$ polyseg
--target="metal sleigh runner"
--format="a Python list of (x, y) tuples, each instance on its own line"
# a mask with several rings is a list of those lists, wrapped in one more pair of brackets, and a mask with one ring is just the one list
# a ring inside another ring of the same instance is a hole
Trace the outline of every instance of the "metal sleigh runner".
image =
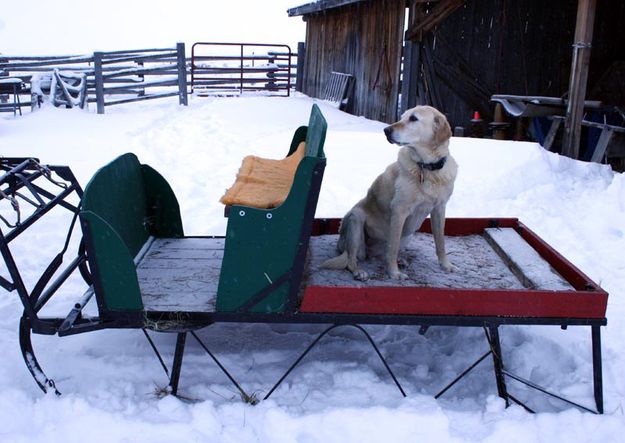
[[(8, 275), (0, 275), (0, 286), (19, 297), (24, 309), (19, 326), (20, 347), (27, 367), (41, 390), (59, 393), (54, 382), (44, 373), (32, 349), (31, 334), (67, 336), (112, 328), (142, 330), (168, 376), (171, 393), (177, 395), (186, 340), (191, 334), (249, 403), (257, 400), (249, 395), (194, 332), (218, 322), (256, 323), (325, 324), (330, 326), (317, 336), (264, 397), (268, 398), (316, 344), (331, 330), (348, 325), (362, 332), (403, 396), (405, 390), (364, 325), (412, 325), (424, 335), (431, 326), (480, 327), (484, 332), (483, 352), (472, 366), (442, 386), (437, 399), (489, 356), (493, 363), (497, 392), (508, 404), (517, 403), (532, 412), (531, 406), (515, 397), (512, 387), (516, 382), (589, 412), (603, 413), (600, 327), (606, 325), (607, 293), (517, 219), (478, 218), (446, 219), (445, 233), (451, 248), (468, 257), (466, 267), (475, 266), (475, 272), (458, 271), (451, 282), (428, 280), (427, 272), (408, 280), (372, 279), (365, 284), (355, 281), (345, 272), (320, 269), (319, 264), (332, 254), (340, 219), (314, 219), (326, 161), (323, 149), (328, 124), (315, 104), (308, 125), (297, 128), (285, 160), (246, 158), (226, 203), (227, 227), (226, 236), (185, 236), (176, 196), (164, 177), (131, 154), (122, 155), (96, 172), (83, 191), (68, 166), (43, 166), (33, 158), (1, 158), (0, 197), (0, 248)], [(499, 337), (500, 328), (509, 325), (590, 326), (593, 367), (594, 407), (575, 403), (514, 374), (506, 363)], [(68, 211), (72, 218), (60, 250), (29, 291), (12, 251), (12, 241), (33, 228), (53, 209)], [(43, 307), (52, 305), (59, 290), (78, 271), (87, 287), (65, 316), (40, 316)], [(178, 334), (171, 370), (165, 363), (149, 334), (157, 332)], [(407, 253), (412, 260), (425, 255), (417, 252), (431, 243), (428, 219), (409, 243)], [(281, 177), (247, 177), (263, 167), (245, 167), (249, 161), (285, 175)], [(503, 286), (489, 276), (489, 270), (503, 278)], [(253, 201), (258, 194), (271, 197), (266, 202)], [(84, 310), (87, 305), (97, 314), (89, 317)], [(477, 253), (480, 262), (470, 263)], [(417, 266), (427, 270), (428, 263)]]

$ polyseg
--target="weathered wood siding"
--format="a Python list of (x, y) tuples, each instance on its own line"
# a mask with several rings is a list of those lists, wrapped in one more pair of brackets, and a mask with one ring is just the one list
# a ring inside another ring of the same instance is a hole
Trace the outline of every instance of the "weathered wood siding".
[(346, 110), (355, 115), (361, 115), (371, 119), (387, 122), (393, 122), (397, 115), (401, 56), (403, 37), (405, 10), (405, 2), (394, 0), (381, 0), (370, 2), (364, 2), (307, 16), (306, 52), (303, 85), (303, 93), (313, 97), (320, 97), (327, 79), (332, 70), (353, 75), (355, 79), (353, 92)]
[[(440, 33), (452, 47), (439, 46), (433, 51), (437, 75), (440, 70), (439, 65), (455, 64), (460, 57), (472, 67), (476, 78), (490, 94), (540, 95), (558, 97), (568, 90), (568, 84), (571, 59), (571, 47), (575, 25), (576, 3), (568, 0), (556, 0), (545, 2), (538, 2), (531, 0), (484, 0), (470, 2), (447, 19), (440, 28)], [(442, 75), (440, 84), (442, 101), (452, 103), (452, 120), (465, 126), (472, 117), (472, 111), (479, 110), (486, 119), (491, 120), (494, 107), (489, 101), (490, 97), (473, 104), (467, 103), (458, 92), (465, 86), (458, 80)]]
[[(438, 105), (453, 125), (467, 126), (476, 109), (488, 122), (492, 117), (494, 106), (489, 100), (491, 94), (507, 94), (561, 97), (568, 92), (570, 70), (576, 18), (577, 2), (568, 0), (537, 1), (533, 0), (481, 0), (469, 1), (443, 21), (424, 41), (431, 51), (435, 76), (433, 83), (440, 101)], [(593, 86), (613, 61), (624, 58), (622, 22), (625, 18), (625, 2), (600, 2), (598, 6), (589, 75), (588, 91), (592, 91)]]

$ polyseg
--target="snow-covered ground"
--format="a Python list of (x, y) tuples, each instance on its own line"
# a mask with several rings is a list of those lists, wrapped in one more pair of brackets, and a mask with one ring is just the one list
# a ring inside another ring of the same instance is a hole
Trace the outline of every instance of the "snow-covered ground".
[[(17, 329), (21, 306), (15, 294), (0, 291), (0, 442), (60, 441), (67, 442), (214, 442), (218, 441), (327, 442), (363, 441), (553, 442), (620, 441), (625, 433), (625, 329), (619, 326), (625, 318), (625, 178), (605, 166), (574, 161), (546, 152), (537, 144), (454, 138), (450, 150), (461, 167), (447, 216), (507, 216), (519, 218), (610, 293), (607, 326), (603, 331), (604, 416), (595, 416), (529, 391), (509, 379), (509, 389), (541, 413), (530, 415), (517, 405), (506, 408), (497, 395), (491, 359), (482, 362), (469, 376), (436, 401), (433, 395), (488, 349), (482, 331), (476, 328), (433, 327), (422, 337), (414, 327), (368, 327), (409, 396), (403, 399), (364, 338), (355, 330), (337, 328), (298, 367), (269, 400), (252, 407), (242, 402), (228, 381), (193, 340), (189, 338), (181, 379), (181, 393), (191, 401), (157, 394), (168, 381), (140, 331), (104, 331), (65, 338), (33, 336), (35, 350), (48, 376), (55, 380), (63, 396), (43, 395), (30, 377), (19, 352)], [(119, 154), (132, 151), (167, 177), (180, 201), (186, 234), (224, 234), (226, 224), (219, 198), (232, 181), (244, 154), (278, 158), (285, 156), (294, 128), (306, 123), (313, 101), (303, 95), (289, 98), (261, 97), (214, 99), (192, 98), (188, 107), (178, 106), (173, 99), (109, 108), (107, 114), (50, 108), (16, 118), (7, 113), (0, 117), (0, 156), (38, 156), (43, 163), (69, 165), (84, 186), (95, 170)], [(396, 157), (396, 147), (387, 143), (382, 131), (384, 124), (349, 115), (320, 103), (329, 125), (325, 150), (328, 161), (317, 212), (318, 217), (340, 217), (363, 195), (371, 182)], [(586, 405), (593, 407), (589, 327), (507, 327), (501, 329), (504, 360), (511, 371)], [(262, 396), (323, 327), (317, 325), (281, 326), (235, 324), (210, 326), (199, 334), (248, 392)], [(49, 259), (59, 250), (67, 219), (50, 213), (29, 239), (14, 244), (29, 287)], [(60, 295), (58, 313), (66, 313), (82, 289), (77, 279)], [(156, 334), (154, 340), (170, 362), (175, 342), (174, 334)]]

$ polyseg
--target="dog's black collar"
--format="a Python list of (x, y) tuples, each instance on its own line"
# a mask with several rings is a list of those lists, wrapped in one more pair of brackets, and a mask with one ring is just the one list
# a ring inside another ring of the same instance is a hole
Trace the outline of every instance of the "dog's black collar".
[(422, 169), (428, 170), (431, 171), (439, 170), (443, 168), (446, 162), (446, 157), (442, 157), (441, 159), (436, 162), (431, 163), (417, 162), (417, 165)]

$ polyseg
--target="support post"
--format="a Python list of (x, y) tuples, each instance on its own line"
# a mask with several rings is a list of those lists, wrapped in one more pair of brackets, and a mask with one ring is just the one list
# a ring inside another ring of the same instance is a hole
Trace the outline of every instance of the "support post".
[(170, 382), (171, 389), (173, 395), (177, 395), (179, 381), (181, 370), (187, 332), (182, 332), (177, 334), (177, 339), (172, 370)]
[(102, 52), (94, 52), (94, 68), (95, 86), (97, 109), (97, 114), (105, 114), (104, 95), (103, 75), (102, 62)]
[(603, 394), (602, 371), (601, 344), (601, 332), (600, 330), (601, 326), (597, 325), (592, 325), (592, 347), (593, 369), (593, 376), (594, 396), (597, 410), (599, 414), (603, 414), (604, 410), (603, 403)]
[[(421, 70), (422, 62), (421, 51), (423, 44), (423, 33), (419, 32), (409, 38), (407, 32), (404, 37), (404, 54), (400, 110), (400, 115), (406, 110), (415, 106), (425, 104), (423, 90), (423, 80), (421, 76)], [(410, 7), (409, 14), (409, 26), (413, 27), (424, 21), (426, 15), (422, 4), (413, 3)]]
[(416, 84), (417, 80), (415, 77), (415, 67), (412, 62), (413, 58), (413, 46), (415, 46), (412, 41), (405, 41), (403, 51), (403, 65), (401, 89), (400, 115), (411, 107), (410, 102), (415, 102), (413, 93), (416, 89)]
[(178, 84), (179, 92), (179, 104), (186, 106), (188, 105), (187, 84), (186, 58), (185, 45), (184, 43), (177, 43), (176, 47), (177, 53)]
[(508, 394), (503, 371), (503, 363), (499, 336), (498, 331), (498, 326), (489, 326), (486, 336), (491, 348), (495, 373), (498, 395), (505, 400), (506, 406), (509, 406), (509, 396)]
[(299, 42), (297, 50), (297, 57), (296, 76), (295, 91), (302, 92), (303, 81), (304, 73), (304, 67), (305, 55), (306, 51), (304, 42)]
[(596, 0), (578, 0), (578, 5), (575, 36), (575, 41), (573, 45), (573, 53), (569, 86), (569, 99), (566, 112), (565, 129), (562, 154), (575, 159), (579, 158), (579, 148), (584, 106), (586, 91), (594, 23), (596, 7)]

